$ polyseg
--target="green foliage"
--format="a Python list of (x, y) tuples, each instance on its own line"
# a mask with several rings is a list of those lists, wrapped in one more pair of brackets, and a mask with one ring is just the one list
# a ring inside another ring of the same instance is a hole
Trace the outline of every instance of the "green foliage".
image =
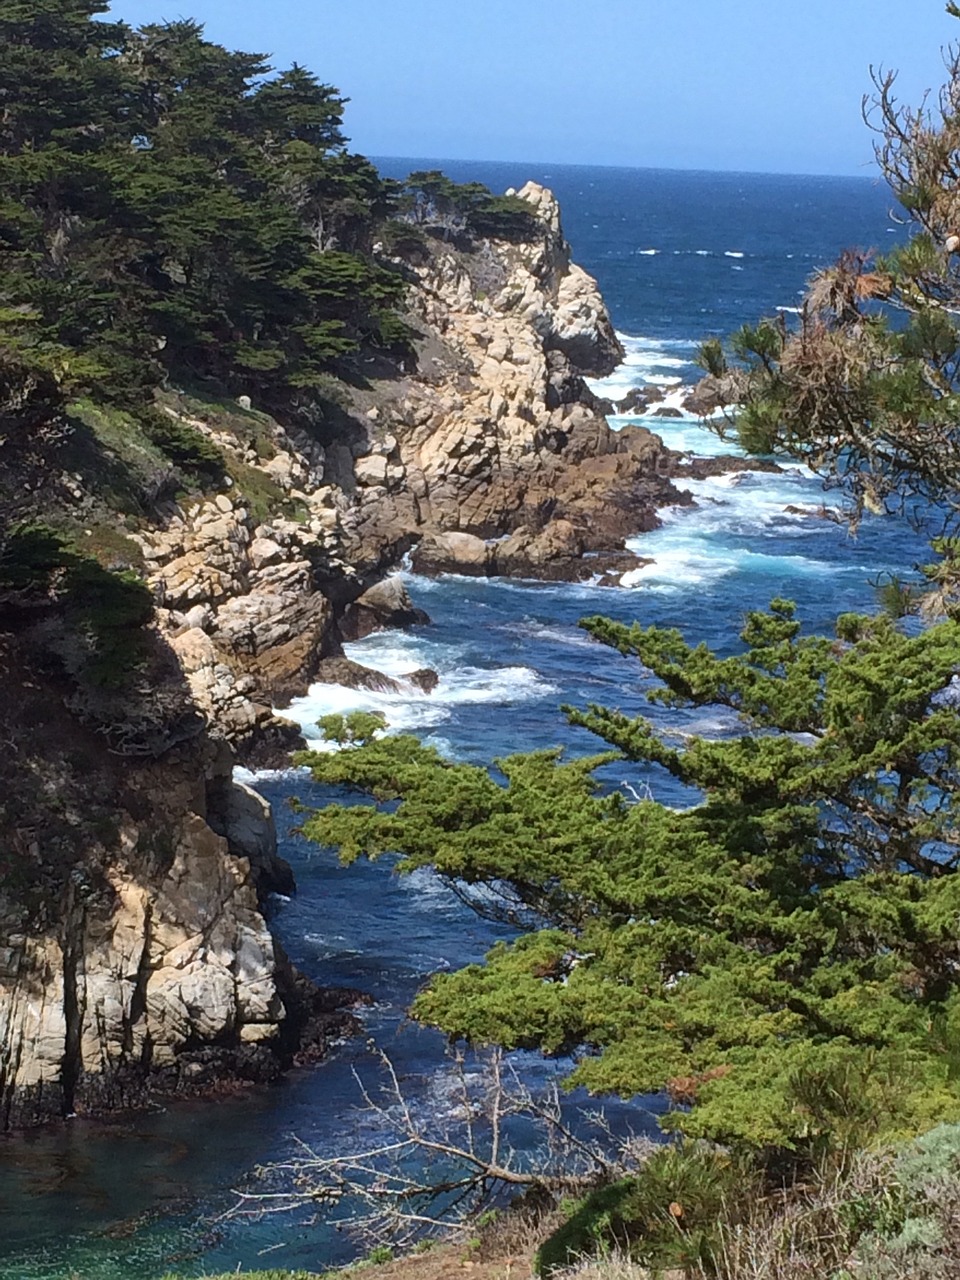
[(697, 355), (697, 363), (710, 375), (718, 378), (724, 376), (728, 370), (726, 358), (720, 340), (715, 338), (706, 339), (700, 346)]
[[(6, 105), (0, 127), (0, 405), (7, 430), (20, 424), (32, 430), (59, 414), (66, 400), (83, 395), (139, 413), (165, 379), (202, 381), (282, 410), (310, 407), (319, 378), (368, 344), (404, 351), (410, 338), (396, 311), (403, 304), (403, 281), (373, 261), (371, 250), (378, 226), (395, 212), (395, 191), (364, 158), (349, 153), (341, 130), (343, 98), (298, 64), (273, 76), (262, 55), (233, 52), (204, 39), (201, 25), (185, 19), (133, 29), (97, 19), (105, 4), (22, 0), (0, 13), (0, 92)], [(208, 480), (219, 465), (207, 446), (157, 419), (149, 426), (159, 445), (190, 476)]]
[(537, 1275), (548, 1276), (581, 1260), (615, 1250), (653, 1268), (704, 1268), (710, 1275), (719, 1227), (727, 1202), (747, 1196), (749, 1181), (743, 1170), (722, 1154), (690, 1148), (666, 1147), (652, 1156), (638, 1174), (596, 1189), (577, 1204), (561, 1226), (541, 1245), (536, 1258)]
[[(960, 628), (950, 622), (907, 636), (888, 618), (845, 615), (835, 637), (803, 637), (791, 602), (781, 601), (745, 620), (742, 655), (720, 659), (704, 646), (689, 647), (678, 632), (589, 619), (584, 624), (594, 637), (641, 662), (660, 682), (650, 697), (668, 706), (723, 706), (741, 715), (744, 733), (719, 740), (691, 737), (681, 747), (659, 735), (651, 722), (599, 707), (567, 711), (572, 722), (594, 732), (630, 762), (667, 773), (702, 794), (702, 803), (682, 812), (601, 789), (594, 773), (611, 755), (565, 762), (553, 751), (497, 761), (499, 773), (446, 760), (412, 738), (359, 734), (340, 753), (300, 755), (319, 782), (353, 785), (387, 806), (330, 806), (306, 818), (305, 834), (350, 858), (400, 852), (402, 869), (430, 865), (467, 894), (482, 885), (476, 904), (525, 930), (514, 942), (496, 945), (484, 963), (434, 977), (415, 1003), (415, 1014), (457, 1038), (562, 1052), (584, 1047), (569, 1080), (598, 1092), (641, 1093), (665, 1089), (691, 1109), (671, 1112), (667, 1124), (688, 1134), (751, 1147), (785, 1146), (812, 1156), (881, 1133), (909, 1133), (960, 1113), (955, 1063), (960, 1031), (960, 995), (951, 958), (956, 947), (960, 717), (945, 691), (960, 663)], [(328, 728), (339, 741), (351, 741), (340, 722)]]
[(356, 711), (346, 715), (332, 714), (322, 717), (317, 723), (322, 732), (325, 741), (335, 743), (340, 746), (351, 745), (363, 745), (373, 740), (386, 726), (386, 718), (382, 713)]
[(87, 684), (106, 687), (120, 687), (135, 673), (145, 656), (145, 627), (153, 615), (153, 598), (139, 576), (127, 570), (112, 572), (104, 568), (97, 560), (74, 549), (60, 533), (44, 524), (22, 525), (9, 531), (0, 544), (0, 607), (19, 608), (46, 601), (61, 611), (67, 618), (80, 644), (78, 676)]
[(145, 435), (178, 469), (185, 478), (202, 486), (219, 483), (225, 475), (225, 461), (222, 452), (205, 436), (190, 424), (159, 409), (151, 406), (140, 412), (138, 420)]
[(471, 236), (527, 241), (538, 234), (538, 223), (532, 207), (524, 200), (515, 196), (495, 196), (481, 183), (456, 184), (439, 170), (412, 172), (403, 184), (400, 207), (413, 219), (415, 225), (440, 228), (447, 237), (462, 231)]
[(913, 584), (904, 581), (896, 575), (891, 574), (874, 584), (880, 608), (893, 619), (900, 619), (914, 612), (921, 596), (919, 589)]

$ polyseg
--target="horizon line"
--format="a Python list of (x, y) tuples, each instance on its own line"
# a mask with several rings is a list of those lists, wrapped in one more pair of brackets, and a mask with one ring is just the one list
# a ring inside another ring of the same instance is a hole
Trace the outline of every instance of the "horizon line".
[(882, 175), (877, 169), (871, 174), (843, 173), (822, 173), (778, 170), (730, 169), (710, 169), (697, 166), (687, 166), (614, 164), (609, 162), (593, 162), (501, 159), (426, 155), (410, 153), (378, 153), (371, 150), (366, 156), (372, 161), (387, 160), (430, 160), (440, 165), (448, 164), (528, 165), (534, 167), (597, 169), (609, 169), (636, 172), (660, 172), (758, 177), (787, 177), (884, 182)]

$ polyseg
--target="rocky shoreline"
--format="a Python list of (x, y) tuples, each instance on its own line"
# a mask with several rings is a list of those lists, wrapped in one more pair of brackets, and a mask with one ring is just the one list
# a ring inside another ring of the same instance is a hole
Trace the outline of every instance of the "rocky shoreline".
[[(294, 973), (270, 936), (262, 908), (266, 893), (294, 888), (280, 859), (268, 804), (232, 778), (233, 764), (285, 764), (300, 732), (277, 711), (319, 678), (349, 683), (389, 678), (349, 663), (342, 644), (378, 629), (428, 621), (391, 573), (410, 552), (415, 570), (609, 583), (646, 562), (625, 548), (625, 539), (657, 526), (657, 507), (689, 500), (677, 483), (699, 472), (643, 427), (612, 431), (583, 378), (610, 373), (623, 356), (595, 282), (571, 261), (554, 196), (532, 182), (519, 193), (536, 213), (538, 234), (522, 242), (485, 240), (457, 246), (438, 239), (398, 263), (410, 281), (410, 323), (417, 336), (417, 368), (375, 366), (359, 386), (341, 387), (334, 434), (275, 419), (242, 397), (237, 406), (209, 406), (171, 388), (159, 407), (221, 449), (231, 471), (214, 490), (166, 505), (156, 520), (126, 534), (156, 602), (149, 667), (135, 696), (76, 690), (69, 682), (71, 635), (46, 613), (22, 614), (1, 638), (5, 663), (0, 694), (12, 708), (0, 781), (15, 799), (6, 818), (5, 886), (0, 906), (0, 1129), (16, 1128), (68, 1114), (142, 1105), (149, 1097), (215, 1091), (233, 1082), (270, 1080), (286, 1065), (321, 1055), (330, 1041), (353, 1030), (355, 992), (324, 992)], [(88, 497), (65, 470), (49, 482), (83, 516)], [(435, 674), (415, 671), (408, 677), (428, 691)]]

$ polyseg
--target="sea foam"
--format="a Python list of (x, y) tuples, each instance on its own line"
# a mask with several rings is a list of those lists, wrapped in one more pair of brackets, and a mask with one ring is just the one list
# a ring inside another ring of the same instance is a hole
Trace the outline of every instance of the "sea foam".
[[(324, 683), (313, 684), (304, 696), (293, 700), (284, 714), (298, 723), (312, 747), (323, 748), (317, 721), (324, 716), (361, 710), (382, 712), (390, 730), (396, 732), (423, 732), (448, 721), (458, 705), (471, 704), (507, 707), (555, 695), (555, 688), (526, 666), (480, 667), (464, 663), (462, 651), (454, 645), (440, 643), (419, 634), (392, 631), (379, 633), (343, 647), (348, 658), (400, 681), (399, 691), (383, 692)], [(437, 687), (428, 694), (405, 678), (406, 673), (423, 668), (435, 669), (439, 677)]]

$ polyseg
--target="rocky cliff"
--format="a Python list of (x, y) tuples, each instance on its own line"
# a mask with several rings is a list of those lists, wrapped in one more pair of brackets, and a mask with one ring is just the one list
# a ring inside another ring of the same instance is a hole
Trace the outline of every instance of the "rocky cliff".
[[(58, 601), (55, 574), (42, 598), (10, 592), (0, 600), (3, 815), (0, 902), (0, 1126), (24, 1124), (64, 1113), (140, 1103), (149, 1094), (208, 1087), (220, 1078), (266, 1079), (299, 1049), (307, 1026), (317, 1044), (344, 1026), (339, 1000), (301, 983), (278, 953), (264, 921), (260, 899), (272, 887), (290, 888), (287, 871), (277, 859), (268, 805), (230, 778), (234, 759), (281, 760), (297, 735), (273, 708), (307, 687), (325, 661), (341, 656), (341, 638), (424, 619), (400, 587), (376, 585), (410, 551), (419, 570), (574, 578), (621, 571), (636, 562), (623, 548), (624, 537), (651, 526), (656, 504), (673, 497), (671, 457), (657, 438), (639, 429), (611, 433), (582, 377), (611, 370), (622, 355), (594, 281), (571, 262), (551, 193), (530, 183), (520, 194), (536, 212), (536, 233), (517, 242), (428, 236), (393, 261), (407, 276), (416, 355), (401, 366), (371, 359), (370, 376), (333, 388), (326, 422), (278, 421), (242, 396), (238, 405), (217, 405), (171, 388), (160, 397), (161, 412), (217, 449), (226, 466), (216, 484), (156, 504), (150, 517), (128, 524), (109, 540), (106, 556), (135, 567), (156, 601), (145, 655), (138, 656), (132, 683), (84, 675), (75, 617)], [(71, 507), (71, 518), (96, 532), (98, 471), (75, 470), (76, 436), (31, 460), (30, 491)], [(100, 469), (111, 464), (113, 444), (93, 417)], [(10, 486), (26, 483), (7, 465)]]
[[(657, 505), (682, 498), (671, 482), (677, 458), (642, 427), (613, 432), (583, 377), (608, 373), (623, 357), (596, 282), (571, 261), (556, 200), (545, 188), (530, 182), (519, 194), (536, 211), (536, 235), (521, 241), (453, 243), (438, 237), (396, 262), (406, 271), (417, 354), (409, 369), (375, 365), (361, 387), (341, 384), (325, 436), (295, 421), (281, 424), (246, 401), (225, 413), (178, 393), (165, 398), (163, 407), (223, 449), (232, 470), (260, 475), (272, 488), (269, 504), (249, 502), (242, 477), (228, 475), (222, 492), (177, 505), (162, 524), (136, 533), (150, 584), (161, 604), (160, 623), (213, 730), (262, 760), (289, 744), (289, 730), (270, 710), (306, 689), (323, 659), (339, 655), (340, 639), (354, 636), (364, 593), (411, 552), (419, 573), (453, 572), (577, 580), (607, 575), (612, 582), (639, 560), (624, 549), (624, 538), (655, 526)], [(412, 603), (400, 592), (391, 611), (378, 606), (378, 626), (414, 621)]]

